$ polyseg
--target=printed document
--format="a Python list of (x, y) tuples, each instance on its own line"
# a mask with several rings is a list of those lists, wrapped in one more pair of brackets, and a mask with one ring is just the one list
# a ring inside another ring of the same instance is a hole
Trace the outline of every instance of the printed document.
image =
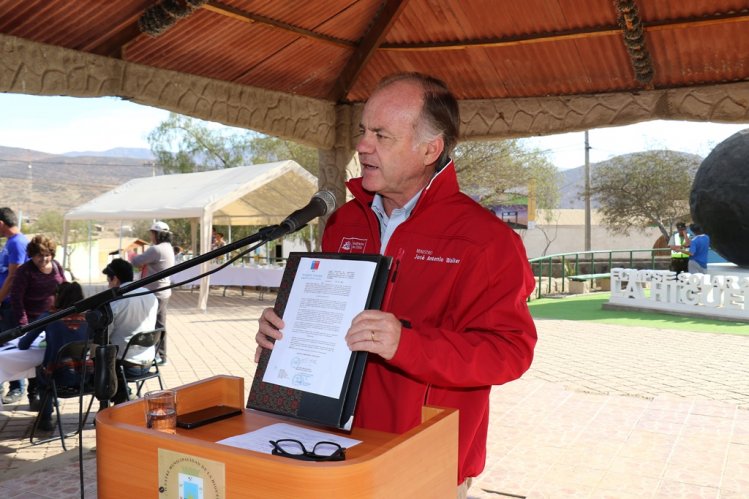
[(285, 439), (292, 439), (300, 441), (308, 450), (312, 450), (316, 443), (323, 441), (335, 442), (344, 448), (349, 448), (362, 442), (361, 441), (329, 433), (304, 428), (284, 423), (277, 423), (251, 432), (234, 436), (215, 442), (221, 444), (271, 454), (274, 446), (269, 442)]
[(352, 353), (345, 342), (345, 336), (355, 315), (364, 310), (377, 266), (376, 262), (361, 260), (333, 259), (321, 259), (302, 257), (300, 261), (287, 302), (283, 319), (285, 324), (282, 340), (276, 342), (271, 353), (263, 381), (294, 389), (334, 398), (340, 397)]

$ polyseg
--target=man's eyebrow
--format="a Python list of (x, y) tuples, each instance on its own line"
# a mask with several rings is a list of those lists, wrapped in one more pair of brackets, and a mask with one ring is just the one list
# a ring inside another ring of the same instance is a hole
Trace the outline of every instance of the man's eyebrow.
[(359, 129), (362, 130), (367, 130), (371, 131), (375, 133), (379, 133), (384, 131), (384, 127), (376, 127), (368, 128), (362, 123), (359, 124)]

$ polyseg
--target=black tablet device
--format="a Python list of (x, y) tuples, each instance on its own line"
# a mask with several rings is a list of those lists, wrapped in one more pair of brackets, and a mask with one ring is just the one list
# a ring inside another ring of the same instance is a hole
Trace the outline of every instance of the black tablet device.
[(210, 423), (225, 419), (242, 413), (241, 409), (233, 407), (221, 405), (217, 405), (189, 413), (183, 414), (177, 416), (177, 426), (181, 428), (192, 429)]

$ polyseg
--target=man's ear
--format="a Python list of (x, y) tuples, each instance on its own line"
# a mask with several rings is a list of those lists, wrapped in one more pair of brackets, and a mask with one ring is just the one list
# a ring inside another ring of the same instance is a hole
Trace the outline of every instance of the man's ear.
[(426, 143), (426, 150), (424, 156), (424, 165), (430, 165), (436, 162), (443, 151), (445, 146), (443, 136), (439, 136), (434, 139)]

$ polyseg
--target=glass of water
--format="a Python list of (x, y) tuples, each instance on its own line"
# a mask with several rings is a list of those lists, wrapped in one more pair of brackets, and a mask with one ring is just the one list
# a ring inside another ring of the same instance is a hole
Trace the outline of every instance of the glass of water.
[(144, 397), (146, 401), (146, 427), (169, 433), (176, 433), (176, 423), (177, 419), (176, 406), (176, 390), (159, 390), (155, 391), (147, 392)]

